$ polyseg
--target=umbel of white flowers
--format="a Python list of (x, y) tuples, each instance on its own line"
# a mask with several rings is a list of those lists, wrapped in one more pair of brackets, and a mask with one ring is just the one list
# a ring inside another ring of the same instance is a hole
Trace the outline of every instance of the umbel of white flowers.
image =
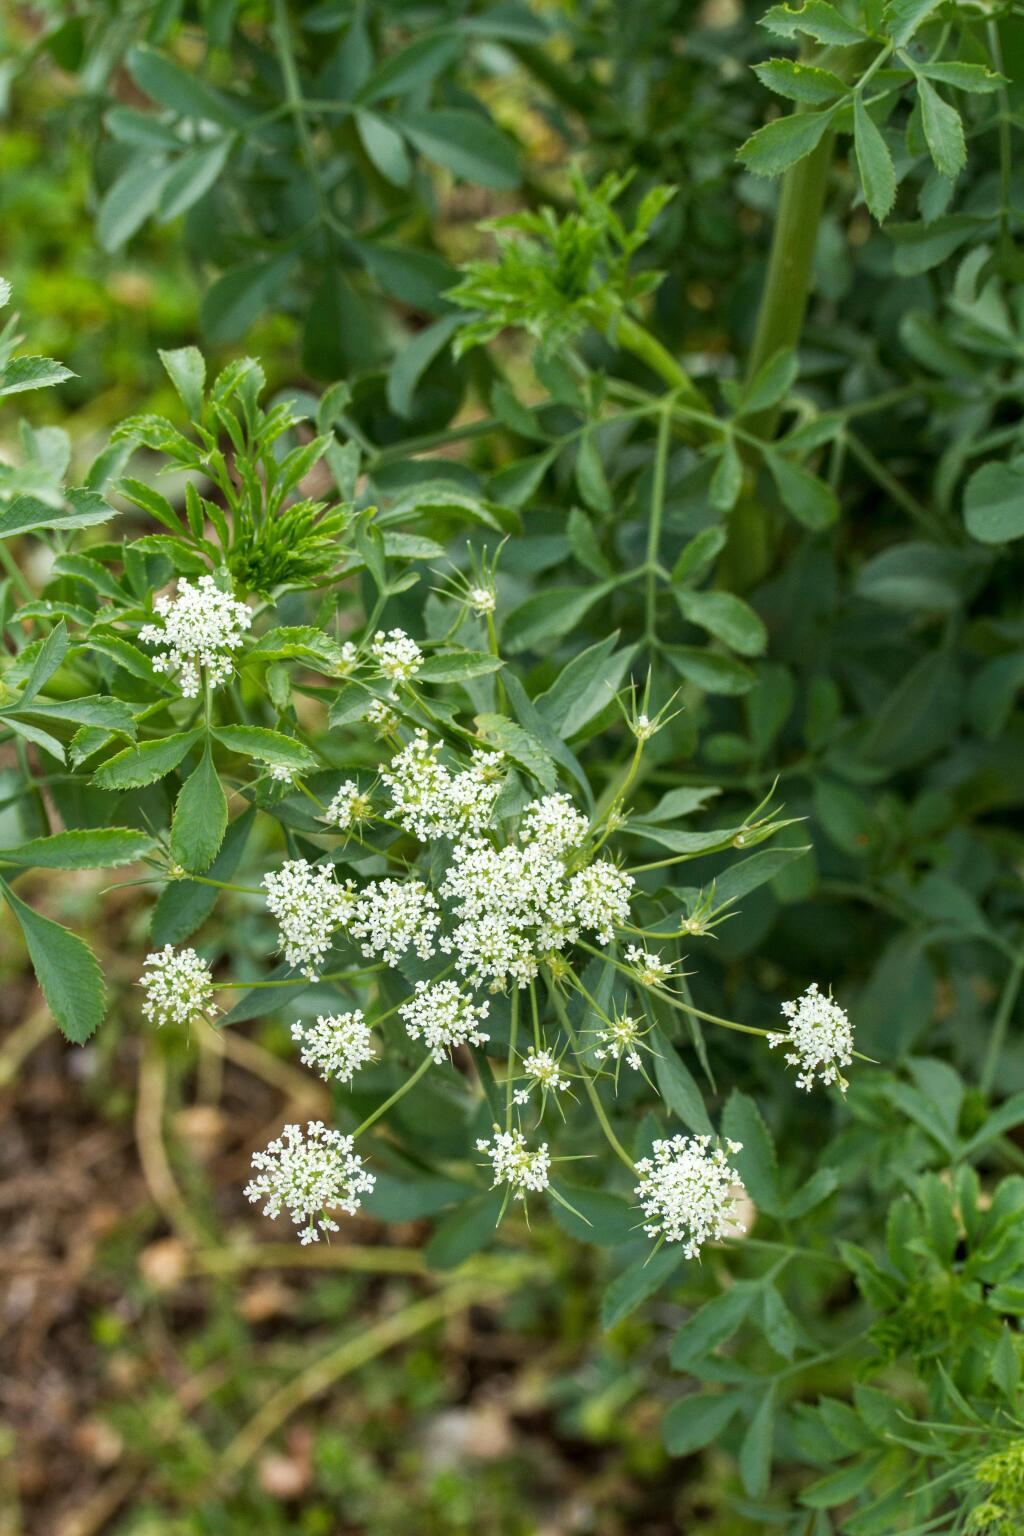
[(768, 1034), (768, 1047), (786, 1046), (785, 1057), (787, 1064), (798, 1068), (797, 1085), (807, 1091), (812, 1089), (816, 1076), (824, 1085), (837, 1084), (845, 1095), (848, 1085), (840, 1069), (851, 1064), (853, 1057), (853, 1030), (847, 1013), (833, 999), (822, 994), (816, 983), (812, 983), (800, 999), (783, 1003), (780, 1009), (788, 1024), (785, 1031)]
[(252, 616), (249, 607), (218, 587), (213, 577), (207, 573), (194, 585), (185, 577), (178, 578), (176, 598), (165, 595), (156, 598), (154, 609), (163, 621), (162, 625), (148, 624), (139, 629), (139, 638), (143, 643), (165, 647), (153, 659), (153, 669), (160, 673), (177, 671), (182, 694), (186, 698), (198, 697), (202, 671), (211, 687), (217, 686), (232, 674), (232, 652), (241, 647), (244, 632), (251, 628)]

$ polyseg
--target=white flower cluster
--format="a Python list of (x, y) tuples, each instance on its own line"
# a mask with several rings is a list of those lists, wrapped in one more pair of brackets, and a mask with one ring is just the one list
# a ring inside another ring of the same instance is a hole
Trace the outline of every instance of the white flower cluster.
[(365, 957), (380, 956), (387, 965), (394, 967), (411, 947), (421, 959), (430, 959), (435, 953), (435, 936), (441, 921), (438, 903), (422, 881), (416, 880), (401, 882), (388, 878), (372, 883), (363, 890), (353, 907), (349, 929), (354, 937), (362, 940), (361, 949)]
[(493, 589), (481, 586), (472, 586), (467, 590), (466, 601), (468, 606), (474, 614), (481, 617), (494, 613), (496, 606), (496, 595)]
[(524, 812), (519, 844), (498, 849), (481, 839), (458, 844), (441, 887), (441, 895), (451, 903), (458, 922), (452, 934), (441, 939), (441, 948), (454, 955), (457, 969), (475, 984), (489, 984), (495, 992), (512, 982), (523, 988), (535, 978), (544, 956), (576, 942), (585, 931), (608, 943), (615, 927), (627, 918), (633, 878), (603, 859), (570, 873), (568, 859), (586, 839), (587, 823), (565, 795), (553, 795), (532, 803)]
[(625, 963), (631, 968), (642, 985), (649, 987), (663, 986), (674, 974), (674, 967), (672, 963), (664, 961), (659, 954), (650, 952), (644, 948), (631, 944), (625, 950)]
[(514, 1199), (523, 1200), (528, 1192), (543, 1192), (549, 1185), (550, 1158), (546, 1142), (534, 1150), (528, 1148), (523, 1134), (520, 1130), (503, 1131), (495, 1124), (491, 1141), (480, 1139), (476, 1143), (478, 1151), (486, 1155), (491, 1162), (493, 1175), (493, 1187), (508, 1183)]
[(141, 982), (147, 995), (142, 1010), (145, 1017), (159, 1028), (167, 1023), (188, 1025), (195, 1016), (213, 1013), (213, 985), (208, 964), (191, 948), (179, 950), (167, 943), (162, 950), (150, 953), (145, 959)]
[(376, 734), (380, 737), (384, 737), (395, 731), (399, 723), (398, 717), (388, 706), (384, 701), (374, 698), (368, 705), (366, 716), (367, 720), (374, 726)]
[(380, 673), (394, 684), (406, 683), (418, 672), (423, 663), (423, 654), (418, 645), (402, 629), (396, 628), (389, 632), (379, 631), (374, 635), (370, 648), (371, 655)]
[(592, 1054), (600, 1061), (612, 1060), (616, 1062), (624, 1060), (631, 1069), (639, 1071), (642, 1065), (638, 1047), (643, 1035), (646, 1031), (638, 1020), (627, 1014), (615, 1016), (607, 1021), (607, 1027), (597, 1031), (597, 1037), (601, 1044)]
[(339, 1015), (318, 1016), (314, 1027), (298, 1022), (292, 1025), (292, 1038), (301, 1043), (300, 1060), (326, 1080), (335, 1079), (342, 1083), (348, 1083), (360, 1067), (375, 1059), (371, 1030), (359, 1009)]
[(338, 1232), (338, 1223), (326, 1213), (336, 1208), (352, 1216), (360, 1206), (359, 1194), (372, 1192), (376, 1177), (364, 1170), (362, 1158), (354, 1151), (353, 1139), (316, 1121), (308, 1123), (305, 1135), (297, 1124), (286, 1125), (280, 1138), (273, 1140), (264, 1151), (254, 1154), (251, 1165), (257, 1174), (243, 1191), (251, 1203), (264, 1201), (263, 1214), (275, 1220), (284, 1208), (296, 1224), (304, 1227), (299, 1241), (304, 1245), (319, 1240), (320, 1232)]
[(539, 1086), (543, 1094), (568, 1090), (570, 1086), (570, 1079), (562, 1075), (560, 1063), (549, 1050), (530, 1050), (522, 1060), (522, 1069), (528, 1080), (527, 1086), (518, 1088), (514, 1091), (513, 1097), (516, 1104), (522, 1106), (528, 1103), (531, 1090)]
[(231, 652), (239, 648), (253, 618), (248, 606), (219, 588), (211, 575), (205, 574), (194, 585), (185, 576), (178, 579), (176, 598), (165, 595), (155, 599), (154, 608), (163, 621), (162, 626), (147, 624), (138, 632), (141, 642), (167, 648), (155, 656), (152, 667), (159, 673), (178, 671), (182, 695), (187, 698), (197, 697), (201, 686), (200, 669), (205, 669), (208, 684), (215, 686), (225, 681), (232, 672)]
[(372, 815), (372, 807), (370, 795), (361, 791), (354, 781), (348, 780), (341, 785), (329, 804), (327, 811), (327, 819), (341, 830), (347, 830), (357, 826)]
[(417, 730), (413, 738), (392, 760), (389, 768), (381, 771), (381, 779), (391, 793), (391, 816), (424, 843), (443, 836), (453, 838), (482, 830), (487, 824), (500, 789), (501, 754), (474, 750), (469, 769), (452, 774), (440, 760), (441, 742), (430, 742), (425, 730)]
[(268, 910), (279, 924), (279, 943), (288, 964), (299, 969), (312, 981), (318, 979), (320, 965), (331, 946), (334, 934), (353, 912), (356, 901), (350, 884), (338, 885), (332, 866), (312, 866), (305, 858), (285, 862), (279, 870), (268, 873), (263, 879)]
[(456, 1046), (467, 1043), (480, 1046), (491, 1038), (478, 1027), (487, 1019), (489, 1008), (487, 1001), (477, 1007), (470, 995), (462, 991), (454, 981), (449, 979), (433, 983), (417, 982), (414, 996), (398, 1010), (410, 1037), (415, 1040), (422, 1037), (435, 1062), (441, 1063)]
[[(721, 1146), (711, 1150), (711, 1136), (682, 1137), (654, 1141), (652, 1157), (640, 1160), (635, 1167), (642, 1180), (634, 1189), (645, 1217), (644, 1231), (649, 1237), (684, 1243), (684, 1255), (688, 1260), (698, 1256), (704, 1243), (722, 1239), (731, 1230), (742, 1230), (735, 1221), (738, 1193), (742, 1188), (738, 1173), (729, 1164)], [(726, 1141), (729, 1154), (742, 1150), (741, 1143)]]
[(817, 983), (812, 983), (800, 999), (783, 1003), (780, 1010), (787, 1021), (786, 1031), (768, 1035), (768, 1047), (787, 1046), (785, 1057), (787, 1064), (798, 1068), (797, 1086), (810, 1091), (816, 1078), (824, 1085), (837, 1083), (844, 1095), (848, 1086), (839, 1069), (850, 1064), (853, 1058), (853, 1031), (849, 1016), (840, 1005), (820, 992)]
[(291, 785), (294, 781), (294, 769), (282, 764), (272, 764), (269, 768), (269, 776), (271, 780)]

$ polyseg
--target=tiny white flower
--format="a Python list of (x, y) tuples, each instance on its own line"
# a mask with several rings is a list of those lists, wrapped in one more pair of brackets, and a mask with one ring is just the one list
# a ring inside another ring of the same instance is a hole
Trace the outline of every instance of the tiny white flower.
[(354, 1150), (353, 1139), (317, 1121), (308, 1123), (305, 1134), (297, 1123), (286, 1125), (281, 1136), (251, 1158), (256, 1175), (243, 1190), (250, 1203), (264, 1202), (263, 1214), (273, 1219), (286, 1209), (296, 1225), (304, 1227), (299, 1239), (303, 1245), (319, 1240), (320, 1232), (338, 1232), (339, 1225), (328, 1213), (337, 1208), (352, 1216), (360, 1206), (360, 1194), (372, 1192), (376, 1177), (365, 1170), (362, 1159)]
[(539, 1085), (543, 1093), (567, 1091), (570, 1087), (570, 1079), (562, 1075), (560, 1063), (549, 1050), (530, 1050), (522, 1061), (523, 1073), (532, 1081), (526, 1089), (517, 1090), (514, 1096), (517, 1103), (525, 1103), (532, 1088)]
[(351, 884), (339, 885), (335, 879), (332, 865), (312, 867), (305, 858), (285, 862), (279, 870), (268, 873), (263, 880), (268, 910), (279, 924), (279, 944), (289, 965), (298, 968), (311, 980), (317, 980), (321, 963), (331, 947), (336, 930), (346, 922), (353, 912), (355, 899)]
[(483, 1045), (490, 1037), (478, 1027), (486, 1020), (489, 1009), (487, 1002), (475, 1006), (471, 996), (461, 990), (453, 980), (447, 979), (436, 983), (417, 982), (414, 996), (398, 1010), (412, 1039), (422, 1038), (435, 1061), (440, 1062), (459, 1044)]
[(573, 876), (569, 886), (569, 900), (580, 926), (593, 932), (601, 944), (610, 944), (614, 936), (614, 930), (628, 921), (630, 894), (635, 882), (632, 876), (607, 861), (598, 860), (580, 870)]
[(496, 607), (496, 595), (493, 589), (480, 586), (471, 586), (466, 593), (466, 603), (473, 613), (480, 617), (493, 613)]
[[(678, 1134), (670, 1139), (654, 1141), (652, 1157), (640, 1160), (635, 1166), (641, 1182), (634, 1189), (646, 1220), (644, 1229), (649, 1237), (684, 1243), (684, 1254), (687, 1259), (698, 1257), (705, 1243), (722, 1239), (729, 1230), (737, 1230), (735, 1215), (742, 1188), (738, 1173), (729, 1165), (724, 1149), (712, 1146), (711, 1136), (684, 1137)], [(726, 1142), (729, 1153), (743, 1150), (740, 1143)]]
[(141, 983), (147, 995), (142, 1010), (145, 1017), (158, 1027), (170, 1023), (188, 1025), (196, 1016), (214, 1013), (212, 979), (208, 964), (191, 948), (177, 950), (169, 943), (161, 950), (150, 953), (145, 960)]
[(440, 761), (441, 743), (431, 741), (421, 728), (380, 774), (393, 799), (389, 814), (423, 843), (442, 837), (457, 838), (467, 833), (481, 830), (486, 824), (500, 789), (501, 754), (473, 751), (468, 770), (453, 773)]
[(162, 626), (151, 624), (141, 627), (139, 638), (143, 643), (166, 647), (153, 658), (153, 669), (160, 673), (177, 671), (183, 697), (197, 698), (201, 685), (201, 669), (205, 669), (206, 678), (211, 687), (223, 683), (232, 673), (231, 653), (242, 645), (244, 632), (251, 627), (252, 615), (248, 606), (219, 588), (211, 575), (205, 574), (194, 585), (185, 577), (179, 578), (175, 598), (165, 595), (157, 598), (153, 607), (163, 621)]
[(373, 699), (368, 706), (366, 718), (375, 729), (375, 734), (380, 738), (393, 734), (399, 724), (399, 718), (383, 700)]
[(350, 927), (351, 934), (362, 941), (362, 954), (369, 959), (378, 954), (389, 966), (397, 966), (402, 955), (412, 948), (421, 959), (430, 959), (435, 952), (434, 939), (441, 920), (437, 901), (424, 884), (416, 879), (398, 883), (392, 878), (370, 883), (363, 891), (354, 905)]
[(643, 985), (649, 987), (663, 986), (674, 974), (674, 967), (672, 963), (664, 961), (659, 954), (651, 952), (639, 946), (631, 944), (625, 950), (625, 962), (634, 972), (639, 982)]
[(292, 1038), (301, 1043), (300, 1060), (326, 1080), (335, 1079), (342, 1083), (348, 1083), (360, 1067), (375, 1059), (371, 1030), (361, 1009), (339, 1015), (318, 1016), (314, 1027), (298, 1021), (292, 1025)]
[(288, 784), (292, 784), (294, 780), (294, 770), (282, 764), (271, 764), (269, 771), (269, 775), (272, 780)]
[(504, 1183), (508, 1185), (514, 1199), (523, 1200), (528, 1192), (543, 1192), (549, 1185), (550, 1156), (546, 1143), (535, 1149), (528, 1148), (523, 1133), (518, 1130), (504, 1132), (495, 1124), (491, 1141), (479, 1139), (476, 1144), (478, 1150), (490, 1159), (493, 1175), (492, 1188)]
[(370, 645), (371, 655), (380, 672), (394, 684), (406, 683), (418, 672), (423, 662), (423, 654), (418, 645), (403, 630), (396, 628), (389, 632), (377, 631)]
[(817, 983), (812, 983), (800, 999), (783, 1003), (781, 1011), (787, 1022), (785, 1031), (768, 1035), (768, 1047), (786, 1046), (785, 1061), (798, 1069), (797, 1085), (809, 1092), (817, 1078), (824, 1085), (837, 1084), (845, 1095), (848, 1086), (839, 1069), (850, 1064), (853, 1058), (853, 1030), (848, 1014), (835, 1000), (820, 993)]
[(603, 1043), (594, 1052), (595, 1057), (600, 1061), (611, 1060), (617, 1063), (624, 1060), (631, 1069), (639, 1071), (642, 1065), (639, 1049), (643, 1037), (648, 1031), (637, 1019), (627, 1014), (613, 1016), (606, 1027), (597, 1031), (597, 1038)]
[(343, 830), (348, 830), (371, 818), (372, 814), (372, 802), (369, 794), (361, 791), (354, 781), (348, 780), (341, 785), (329, 804), (327, 811), (327, 819), (334, 825)]
[(589, 832), (589, 822), (574, 806), (568, 795), (559, 793), (545, 796), (530, 803), (523, 812), (520, 835), (521, 842), (538, 846), (550, 854), (563, 855), (582, 846)]

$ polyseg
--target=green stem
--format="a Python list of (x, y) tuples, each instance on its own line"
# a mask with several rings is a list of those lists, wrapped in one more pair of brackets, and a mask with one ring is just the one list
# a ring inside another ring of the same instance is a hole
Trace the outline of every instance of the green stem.
[(1007, 1034), (1009, 1023), (1018, 998), (1024, 976), (1024, 952), (1013, 961), (996, 1012), (980, 1079), (980, 1090), (986, 1097), (990, 1094)]
[[(814, 150), (784, 175), (767, 271), (748, 368), (748, 378), (753, 378), (761, 367), (782, 349), (795, 347), (799, 341), (808, 302), (815, 249), (833, 151), (834, 135), (829, 129)], [(781, 412), (779, 404), (746, 420), (747, 430), (766, 440), (773, 438)]]
[(626, 314), (617, 317), (615, 333), (618, 343), (643, 362), (672, 388), (699, 404), (707, 406), (706, 399), (674, 356), (642, 325)]
[(6, 540), (0, 538), (0, 561), (24, 600), (30, 602), (34, 600), (34, 594), (26, 578), (20, 569), (7, 545)]
[[(233, 980), (213, 983), (214, 989), (227, 989), (243, 991), (264, 988), (279, 988), (296, 986), (309, 987), (313, 984), (304, 976), (290, 978), (249, 981)], [(376, 963), (362, 968), (319, 976), (316, 984), (354, 980), (387, 969), (382, 963)]]
[(556, 1014), (569, 1039), (585, 1089), (603, 1133), (616, 1155), (631, 1172), (635, 1172), (635, 1163), (620, 1142), (612, 1128), (594, 1082), (583, 1062), (581, 1047), (557, 988), (549, 982), (549, 991)]
[(662, 409), (659, 417), (651, 496), (651, 504), (646, 553), (645, 637), (648, 648), (653, 649), (657, 643), (657, 607), (659, 550), (664, 507), (670, 422), (668, 409)]
[(513, 1087), (519, 1014), (519, 989), (515, 988), (512, 993), (510, 1007), (511, 1018), (510, 1023), (509, 1047), (506, 1084), (506, 1132), (511, 1131), (513, 1115)]
[(334, 222), (320, 176), (320, 170), (306, 117), (306, 106), (304, 101), (289, 28), (287, 0), (274, 0), (274, 13), (278, 55), (284, 83), (286, 103), (294, 120), (301, 156), (312, 186), (321, 223), (327, 229), (333, 228)]
[(406, 1079), (395, 1092), (372, 1112), (353, 1133), (353, 1139), (357, 1139), (413, 1088), (431, 1066), (433, 1058), (429, 1053), (424, 1058), (412, 1076)]

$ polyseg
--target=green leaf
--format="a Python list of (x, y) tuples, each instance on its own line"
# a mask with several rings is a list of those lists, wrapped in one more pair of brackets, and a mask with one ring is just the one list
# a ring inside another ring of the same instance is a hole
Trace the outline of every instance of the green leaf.
[(81, 939), (57, 923), (36, 913), (19, 899), (5, 882), (0, 881), (0, 889), (12, 913), (20, 925), (34, 970), (47, 1004), (64, 1036), (73, 1043), (84, 1044), (102, 1021), (104, 1010), (104, 991), (102, 973), (93, 953)]
[(359, 100), (372, 103), (381, 99), (410, 93), (430, 84), (461, 53), (462, 43), (456, 31), (430, 31), (387, 56), (359, 88)]
[(155, 840), (149, 834), (126, 828), (73, 829), (28, 841), (11, 848), (0, 849), (0, 861), (8, 861), (32, 867), (73, 870), (112, 867), (136, 862), (152, 849)]
[(770, 1476), (775, 1418), (775, 1388), (773, 1383), (764, 1394), (741, 1443), (739, 1454), (739, 1469), (744, 1489), (750, 1498), (763, 1498), (768, 1491)]
[(1008, 83), (1007, 78), (982, 65), (964, 62), (949, 61), (930, 63), (920, 67), (920, 73), (930, 79), (970, 93), (988, 94), (996, 91)]
[(36, 655), (17, 702), (18, 707), (24, 708), (32, 701), (53, 674), (58, 670), (68, 651), (69, 641), (65, 622), (62, 618), (46, 637)]
[(402, 345), (390, 367), (388, 374), (387, 392), (388, 404), (398, 414), (407, 418), (412, 415), (415, 390), (423, 374), (445, 347), (461, 321), (461, 315), (453, 314), (440, 317)]
[(672, 1343), (670, 1357), (673, 1369), (684, 1370), (711, 1353), (734, 1334), (744, 1321), (759, 1293), (758, 1285), (740, 1280), (712, 1298), (696, 1311), (679, 1329)]
[(412, 165), (403, 138), (387, 120), (375, 113), (359, 110), (355, 115), (357, 132), (368, 157), (381, 176), (396, 186), (407, 187), (412, 177)]
[(255, 661), (264, 662), (288, 659), (301, 659), (318, 670), (324, 669), (331, 676), (346, 665), (340, 644), (321, 630), (309, 626), (277, 627), (262, 636), (246, 651), (243, 664)]
[(764, 457), (781, 499), (789, 512), (806, 527), (813, 531), (819, 531), (831, 525), (839, 515), (839, 502), (832, 488), (802, 467), (793, 463), (775, 451), (766, 451)]
[(1021, 1379), (1021, 1361), (1016, 1337), (1008, 1325), (1004, 1323), (998, 1343), (993, 1353), (990, 1369), (991, 1379), (1011, 1403), (1015, 1402)]
[(854, 100), (854, 137), (856, 157), (866, 203), (873, 216), (881, 223), (892, 209), (896, 193), (896, 183), (892, 157), (882, 134), (858, 94)]
[(238, 340), (281, 290), (296, 259), (292, 251), (271, 260), (257, 260), (226, 269), (206, 290), (200, 308), (200, 322), (203, 333), (211, 342), (218, 343)]
[(214, 728), (212, 735), (231, 751), (276, 766), (298, 771), (309, 770), (316, 762), (315, 754), (305, 744), (286, 735), (266, 728), (244, 725), (233, 725)]
[(732, 696), (745, 694), (754, 686), (755, 676), (749, 667), (734, 657), (719, 654), (703, 648), (683, 646), (665, 647), (673, 668), (683, 677), (708, 693)]
[(739, 1173), (745, 1188), (756, 1205), (770, 1215), (778, 1215), (782, 1206), (776, 1154), (771, 1136), (756, 1104), (739, 1090), (734, 1090), (726, 1104), (722, 1117), (722, 1133), (726, 1138), (742, 1144), (741, 1151), (729, 1154), (729, 1160)]
[(96, 222), (96, 233), (100, 245), (106, 252), (115, 252), (127, 243), (156, 208), (173, 167), (164, 159), (143, 151), (134, 156), (126, 168), (107, 190), (99, 206)]
[(819, 105), (831, 102), (838, 96), (844, 96), (849, 88), (838, 76), (826, 69), (788, 59), (773, 59), (752, 67), (755, 73), (764, 85), (778, 94), (793, 100), (810, 105)]
[[(158, 948), (168, 944), (181, 944), (197, 930), (214, 909), (219, 895), (218, 888), (190, 880), (173, 880), (164, 887), (154, 909), (151, 929), (153, 942)], [(255, 807), (250, 807), (229, 824), (220, 852), (208, 872), (209, 878), (229, 882), (235, 874), (256, 816)], [(272, 996), (274, 989), (261, 989), (255, 995)]]
[(615, 1327), (661, 1287), (682, 1261), (682, 1245), (665, 1243), (655, 1252), (636, 1261), (616, 1277), (605, 1291), (601, 1305), (601, 1321), (603, 1329), (607, 1331)]
[(502, 752), (532, 775), (548, 793), (554, 792), (557, 784), (557, 774), (551, 757), (536, 737), (517, 723), (500, 714), (485, 713), (474, 717), (478, 733), (485, 743)]
[(566, 1185), (561, 1188), (568, 1206), (554, 1199), (549, 1206), (549, 1212), (557, 1225), (570, 1236), (581, 1242), (603, 1246), (614, 1246), (627, 1241), (635, 1235), (636, 1211), (622, 1198), (605, 1191)]
[[(198, 422), (202, 416), (206, 366), (201, 352), (195, 346), (186, 346), (178, 349), (157, 351), (161, 362), (184, 405), (187, 413), (193, 423)], [(173, 526), (177, 529), (177, 518), (173, 517)]]
[(486, 652), (460, 651), (446, 654), (435, 653), (425, 660), (417, 674), (417, 681), (433, 683), (449, 683), (460, 682), (491, 674), (501, 669), (503, 665), (502, 660)]
[(225, 138), (206, 145), (188, 150), (175, 161), (170, 173), (162, 183), (157, 216), (161, 223), (167, 223), (184, 213), (204, 195), (216, 181), (224, 168), (232, 143), (231, 139)]
[(5, 509), (0, 510), (0, 537), (5, 538), (41, 530), (60, 531), (97, 525), (106, 522), (116, 514), (100, 494), (89, 490), (76, 488), (66, 492), (65, 499), (69, 506), (57, 508), (28, 494), (16, 496)]
[(486, 117), (467, 110), (452, 109), (402, 113), (393, 119), (421, 153), (450, 171), (457, 177), (499, 190), (510, 190), (518, 185), (520, 176), (516, 146)]
[(713, 1131), (700, 1090), (693, 1076), (674, 1047), (657, 1027), (650, 1031), (650, 1042), (655, 1054), (654, 1060), (655, 1076), (659, 1091), (667, 1106), (696, 1135), (710, 1135)]
[(716, 524), (702, 530), (684, 546), (677, 559), (671, 573), (673, 582), (684, 582), (700, 577), (714, 561), (727, 542), (727, 531), (722, 525)]
[(708, 498), (711, 506), (716, 512), (728, 512), (735, 506), (743, 486), (743, 466), (732, 431), (728, 431), (722, 442), (720, 457), (709, 486)]
[(760, 617), (740, 598), (731, 593), (719, 591), (697, 591), (676, 587), (673, 594), (684, 617), (690, 622), (703, 628), (734, 650), (745, 656), (757, 655), (763, 652), (767, 642), (767, 633)]
[(744, 389), (737, 415), (741, 417), (766, 411), (779, 404), (791, 390), (798, 376), (798, 364), (795, 351), (788, 347), (779, 350), (760, 368), (755, 376)]
[(679, 1399), (669, 1407), (662, 1420), (662, 1440), (670, 1455), (685, 1456), (701, 1449), (719, 1436), (731, 1419), (739, 1406), (742, 1394), (736, 1392), (692, 1394)]
[(778, 176), (814, 151), (830, 126), (835, 109), (830, 109), (819, 112), (795, 112), (765, 125), (748, 138), (738, 151), (738, 157), (753, 174), (768, 177)]
[(543, 642), (561, 637), (576, 627), (596, 603), (612, 589), (610, 583), (600, 583), (587, 588), (575, 587), (550, 588), (527, 599), (508, 615), (502, 627), (503, 650), (515, 654), (535, 647)]
[(227, 804), (226, 799), (208, 742), (199, 765), (185, 782), (178, 796), (172, 821), (170, 846), (173, 859), (185, 869), (195, 873), (202, 873), (210, 866), (221, 846), (227, 823)]
[(202, 732), (199, 727), (125, 749), (106, 761), (93, 775), (92, 783), (101, 789), (116, 790), (136, 788), (155, 782), (176, 768), (188, 752), (200, 739)]
[(922, 23), (938, 8), (942, 0), (889, 0), (883, 14), (883, 25), (897, 48), (903, 48), (911, 39)]
[(1003, 544), (1024, 536), (1024, 458), (1008, 462), (987, 463), (972, 474), (967, 483), (964, 496), (964, 519), (968, 531), (974, 539), (987, 544)]
[(824, 43), (839, 46), (852, 46), (864, 40), (867, 34), (859, 27), (853, 24), (826, 0), (806, 0), (802, 5), (796, 6), (785, 4), (772, 6), (761, 19), (761, 24), (776, 35), (790, 38), (802, 33)]
[(425, 1261), (431, 1269), (448, 1270), (456, 1267), (488, 1244), (494, 1238), (503, 1198), (501, 1189), (495, 1189), (467, 1201), (439, 1222), (423, 1251)]
[(76, 376), (69, 368), (49, 358), (38, 356), (12, 358), (0, 368), (0, 397), (44, 387), (51, 387)]
[(130, 50), (126, 59), (127, 68), (138, 87), (155, 102), (182, 117), (196, 121), (208, 121), (227, 126), (235, 126), (246, 119), (246, 112), (203, 81), (194, 70), (185, 70), (165, 55), (148, 46), (137, 46)]
[(923, 131), (933, 163), (942, 175), (954, 180), (966, 163), (966, 145), (962, 121), (956, 109), (942, 99), (926, 79), (919, 75), (917, 85)]

